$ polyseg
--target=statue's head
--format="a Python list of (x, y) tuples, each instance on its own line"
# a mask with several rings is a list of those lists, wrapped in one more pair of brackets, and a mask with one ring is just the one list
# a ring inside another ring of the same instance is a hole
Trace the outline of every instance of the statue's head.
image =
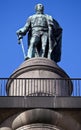
[(36, 13), (40, 13), (43, 14), (44, 10), (44, 6), (41, 4), (37, 4), (35, 7)]

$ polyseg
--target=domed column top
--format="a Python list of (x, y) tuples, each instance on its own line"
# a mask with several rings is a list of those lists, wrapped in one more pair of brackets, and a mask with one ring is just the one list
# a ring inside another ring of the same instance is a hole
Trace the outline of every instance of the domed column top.
[(7, 83), (7, 92), (9, 96), (24, 96), (31, 95), (31, 96), (35, 95), (39, 95), (48, 96), (48, 95), (55, 96), (55, 95), (62, 96), (66, 96), (71, 95), (72, 89), (72, 83), (69, 77), (65, 72), (65, 71), (58, 66), (55, 62), (46, 58), (42, 58), (41, 57), (37, 58), (32, 58), (23, 62), (17, 70), (10, 76), (10, 80)]
[[(71, 129), (75, 130), (78, 129), (76, 130), (80, 130), (80, 126), (77, 121), (73, 119), (70, 115), (65, 114), (59, 111), (57, 112), (52, 110), (46, 109), (31, 109), (33, 110), (28, 110), (23, 112), (19, 115), (13, 120), (12, 125), (13, 130), (21, 130), (23, 129), (32, 130), (36, 129), (34, 130), (51, 130), (49, 129), (54, 130), (73, 130)], [(37, 129), (38, 128), (40, 129)]]

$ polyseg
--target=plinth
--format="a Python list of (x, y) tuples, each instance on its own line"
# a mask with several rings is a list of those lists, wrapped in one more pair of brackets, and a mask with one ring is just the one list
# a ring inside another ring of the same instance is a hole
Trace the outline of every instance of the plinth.
[(58, 66), (55, 62), (46, 58), (31, 58), (31, 59), (24, 61), (20, 66), (11, 76), (7, 84), (7, 92), (9, 96), (70, 96), (72, 91), (72, 85), (71, 81), (69, 77), (65, 72), (65, 71)]

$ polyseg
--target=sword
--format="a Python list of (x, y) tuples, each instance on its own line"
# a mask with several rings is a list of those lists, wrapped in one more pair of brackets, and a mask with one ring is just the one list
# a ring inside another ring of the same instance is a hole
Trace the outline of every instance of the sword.
[(26, 59), (26, 55), (24, 47), (24, 46), (22, 38), (23, 40), (23, 36), (19, 34), (19, 31), (16, 32), (16, 33), (18, 37), (18, 44), (21, 44), (22, 50), (24, 57), (24, 59)]
[(20, 45), (21, 43), (22, 50), (24, 57), (24, 59), (26, 59), (26, 55), (24, 47), (23, 40), (21, 38), (19, 41)]

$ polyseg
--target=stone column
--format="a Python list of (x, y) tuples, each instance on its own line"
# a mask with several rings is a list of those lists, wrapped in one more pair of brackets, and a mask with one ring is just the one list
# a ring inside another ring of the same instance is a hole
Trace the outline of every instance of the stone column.
[(0, 130), (13, 130), (11, 128), (7, 127), (1, 127)]

